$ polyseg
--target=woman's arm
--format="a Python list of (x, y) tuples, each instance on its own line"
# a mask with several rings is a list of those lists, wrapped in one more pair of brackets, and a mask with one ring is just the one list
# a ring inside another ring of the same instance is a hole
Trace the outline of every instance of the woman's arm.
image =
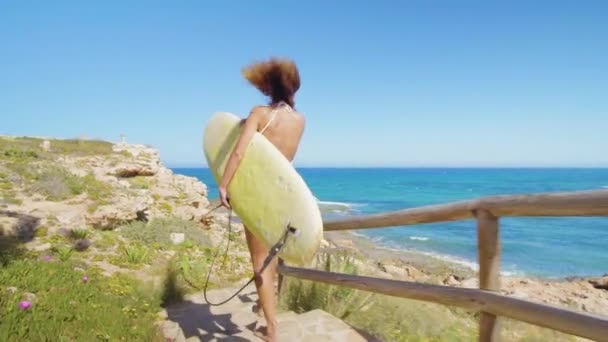
[(256, 107), (250, 113), (247, 119), (245, 120), (243, 128), (239, 138), (233, 150), (227, 163), (219, 189), (220, 200), (223, 205), (227, 207), (230, 207), (227, 196), (227, 189), (243, 157), (248, 145), (259, 126), (261, 110)]

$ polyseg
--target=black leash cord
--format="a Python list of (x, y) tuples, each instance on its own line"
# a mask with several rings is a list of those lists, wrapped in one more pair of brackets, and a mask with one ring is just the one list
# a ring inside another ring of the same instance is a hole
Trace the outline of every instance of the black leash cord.
[[(261, 269), (258, 273), (253, 275), (248, 281), (248, 282), (235, 292), (235, 293), (225, 300), (218, 303), (212, 303), (207, 297), (207, 289), (211, 273), (217, 257), (219, 254), (220, 248), (217, 249), (210, 265), (203, 290), (204, 299), (210, 306), (220, 306), (230, 301), (245, 289), (249, 285), (253, 282), (258, 274), (261, 275), (268, 266), (272, 260), (283, 248), (289, 234), (289, 233), (296, 234), (297, 230), (288, 224), (282, 237), (271, 248), (268, 255), (265, 259)], [(227, 243), (222, 264), (224, 265), (228, 254), (230, 242), (230, 236), (232, 228), (232, 210), (230, 210), (228, 220), (227, 239)], [(199, 290), (202, 289), (193, 284), (184, 276), (184, 280), (191, 286)], [(204, 217), (210, 214), (214, 211), (222, 206), (221, 204), (208, 212)]]

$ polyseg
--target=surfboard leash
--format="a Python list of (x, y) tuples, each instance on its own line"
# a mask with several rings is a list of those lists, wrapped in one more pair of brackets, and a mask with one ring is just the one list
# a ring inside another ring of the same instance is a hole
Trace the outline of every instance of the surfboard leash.
[[(297, 228), (291, 226), (288, 222), (282, 236), (271, 248), (268, 255), (265, 259), (259, 272), (255, 273), (247, 282), (232, 295), (223, 301), (216, 303), (212, 303), (207, 296), (208, 283), (216, 260), (219, 254), (220, 248), (217, 249), (212, 259), (207, 275), (205, 283), (202, 289), (197, 286), (184, 277), (184, 280), (192, 287), (199, 290), (203, 290), (204, 299), (210, 306), (220, 306), (230, 301), (239, 294), (249, 285), (254, 282), (257, 276), (262, 274), (272, 261), (283, 248), (290, 233), (294, 235), (298, 233)], [(230, 236), (232, 229), (232, 209), (230, 209), (228, 220), (227, 239), (226, 237), (227, 242), (222, 265), (224, 265), (228, 254), (230, 242)], [(219, 209), (222, 205), (220, 204), (206, 213), (204, 217), (210, 214), (217, 209)]]

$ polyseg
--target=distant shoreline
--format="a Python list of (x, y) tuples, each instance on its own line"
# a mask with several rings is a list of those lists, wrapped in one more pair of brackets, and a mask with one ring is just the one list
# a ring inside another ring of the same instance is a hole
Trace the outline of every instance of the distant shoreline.
[[(295, 165), (295, 169), (313, 169), (336, 170), (561, 170), (608, 170), (608, 166), (393, 166), (338, 166), (299, 166)], [(189, 170), (200, 169), (209, 170), (209, 167), (201, 166), (168, 166), (169, 169), (176, 170)]]

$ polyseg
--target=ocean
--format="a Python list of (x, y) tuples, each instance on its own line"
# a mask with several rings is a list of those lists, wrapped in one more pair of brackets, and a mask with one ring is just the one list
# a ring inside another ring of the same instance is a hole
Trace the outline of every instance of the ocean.
[[(608, 169), (523, 169), (409, 168), (403, 169), (361, 168), (357, 169), (337, 168), (303, 168), (298, 170), (319, 200), (325, 217), (367, 214), (476, 198), (483, 196), (509, 194), (585, 190), (608, 188)], [(502, 273), (557, 278), (571, 276), (596, 276), (608, 273), (608, 217), (593, 217), (541, 218), (502, 218), (500, 223), (502, 248)], [(361, 230), (352, 231), (388, 248), (414, 251), (477, 268), (476, 225), (474, 220)], [(208, 186), (210, 199), (217, 198), (217, 188), (209, 169), (176, 168), (174, 172), (198, 178)]]

